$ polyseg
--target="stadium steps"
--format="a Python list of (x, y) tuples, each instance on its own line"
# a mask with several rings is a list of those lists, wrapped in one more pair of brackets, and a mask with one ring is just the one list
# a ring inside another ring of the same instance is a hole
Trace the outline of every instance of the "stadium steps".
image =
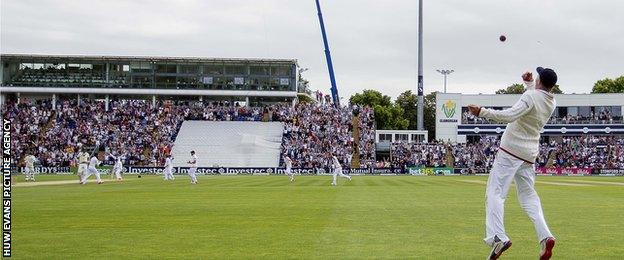
[(173, 165), (184, 167), (189, 159), (191, 150), (195, 151), (198, 157), (198, 166), (203, 167), (275, 167), (279, 165), (281, 145), (284, 125), (280, 122), (251, 122), (229, 121), (190, 121), (184, 121), (178, 133), (172, 149)]

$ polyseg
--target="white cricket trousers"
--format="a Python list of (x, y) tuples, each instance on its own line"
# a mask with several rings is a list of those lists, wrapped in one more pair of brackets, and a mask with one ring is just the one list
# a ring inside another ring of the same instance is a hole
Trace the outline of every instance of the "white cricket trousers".
[(98, 183), (101, 182), (100, 175), (99, 171), (95, 168), (91, 167), (88, 167), (86, 173), (83, 177), (82, 181), (84, 184), (91, 175), (95, 175)]
[(86, 174), (87, 168), (87, 164), (81, 163), (78, 165), (78, 169), (77, 174), (81, 181), (82, 181), (83, 176)]
[(165, 169), (163, 173), (164, 173), (164, 179), (167, 180), (174, 180), (173, 174), (172, 173), (172, 169)]
[(121, 173), (122, 169), (120, 168), (117, 168), (113, 169), (115, 176), (118, 180), (122, 179)]
[(191, 167), (190, 169), (189, 167), (188, 175), (190, 176), (191, 180), (192, 183), (196, 183), (197, 181), (196, 175), (195, 173), (197, 168), (195, 167)]
[(341, 168), (335, 168), (333, 172), (333, 180), (332, 184), (335, 185), (337, 184), (337, 176), (340, 176), (346, 178), (350, 180), (351, 178), (351, 177), (344, 174)]
[(538, 195), (534, 188), (535, 178), (535, 172), (533, 164), (528, 163), (522, 160), (516, 158), (505, 151), (499, 150), (496, 157), (488, 179), (486, 193), (486, 236), (484, 240), (487, 245), (493, 245), (495, 235), (502, 241), (509, 240), (504, 228), (504, 204), (512, 181), (515, 180), (519, 204), (534, 224), (537, 235), (538, 241), (542, 241), (545, 238), (553, 236), (550, 231), (546, 223), (543, 213), (540, 200)]
[(34, 172), (34, 167), (31, 167), (33, 168), (27, 166), (26, 168), (25, 166), (25, 172), (24, 172), (26, 180), (34, 180), (34, 176), (35, 170)]

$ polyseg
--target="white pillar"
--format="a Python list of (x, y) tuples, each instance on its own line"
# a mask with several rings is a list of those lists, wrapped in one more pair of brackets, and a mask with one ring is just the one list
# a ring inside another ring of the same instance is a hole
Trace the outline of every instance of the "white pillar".
[(55, 110), (56, 110), (56, 94), (52, 94), (52, 109)]
[(77, 94), (77, 100), (79, 106), (81, 103), (81, 98), (80, 94)]
[(3, 106), (5, 102), (5, 95), (0, 93), (0, 106)]
[(246, 95), (245, 100), (246, 107), (250, 107), (250, 100), (248, 96), (247, 97)]
[(156, 96), (154, 95), (152, 95), (152, 107), (155, 107), (156, 105)]
[(21, 102), (21, 93), (17, 93), (16, 95), (17, 97), (17, 103), (20, 104)]
[(199, 99), (200, 102), (203, 102), (203, 96), (200, 96)]
[(105, 111), (109, 111), (109, 95), (106, 95), (105, 98)]

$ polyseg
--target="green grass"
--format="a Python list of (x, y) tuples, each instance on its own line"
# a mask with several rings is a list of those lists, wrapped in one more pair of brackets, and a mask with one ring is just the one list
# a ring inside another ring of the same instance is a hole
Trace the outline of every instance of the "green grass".
[[(292, 184), (283, 176), (200, 176), (198, 185), (190, 185), (187, 176), (178, 176), (175, 182), (165, 182), (155, 175), (138, 179), (131, 175), (123, 183), (51, 185), (13, 188), (13, 256), (17, 259), (134, 259), (138, 258), (177, 259), (273, 259), (291, 258), (352, 259), (373, 258), (396, 259), (416, 258), (425, 259), (484, 259), (490, 251), (482, 241), (484, 230), (484, 194), (486, 177), (355, 176), (350, 183), (340, 178), (338, 187), (330, 187), (330, 176), (301, 176)], [(539, 177), (537, 187), (550, 228), (558, 239), (554, 259), (617, 259), (624, 255), (624, 189), (622, 177)], [(521, 210), (512, 188), (506, 206), (507, 231), (515, 244), (505, 255), (505, 259), (536, 259), (538, 246), (532, 224)], [(75, 176), (39, 176), (38, 182), (73, 179)]]

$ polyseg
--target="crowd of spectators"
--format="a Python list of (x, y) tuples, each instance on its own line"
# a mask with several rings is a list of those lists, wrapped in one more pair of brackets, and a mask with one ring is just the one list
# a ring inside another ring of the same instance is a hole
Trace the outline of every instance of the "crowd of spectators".
[[(558, 117), (554, 115), (549, 119), (548, 124), (583, 124), (587, 123), (592, 124), (606, 124), (621, 123), (623, 119), (622, 116), (618, 116), (614, 115), (609, 109), (604, 109), (598, 112), (590, 111), (587, 116), (575, 115), (567, 115)], [(492, 124), (497, 122), (475, 116), (470, 113), (467, 110), (462, 112), (462, 124)]]
[[(125, 165), (145, 166), (150, 165), (161, 165), (166, 155), (170, 152), (183, 120), (230, 121), (280, 121), (284, 123), (282, 154), (292, 156), (294, 167), (325, 167), (330, 164), (329, 153), (336, 155), (345, 166), (350, 164), (355, 144), (359, 144), (360, 161), (365, 165), (374, 163), (374, 119), (372, 110), (367, 108), (349, 107), (337, 108), (328, 104), (277, 104), (265, 107), (247, 107), (225, 102), (159, 102), (154, 105), (149, 101), (141, 100), (119, 100), (111, 101), (107, 111), (104, 101), (96, 101), (83, 99), (79, 105), (77, 100), (68, 100), (58, 101), (54, 111), (50, 100), (45, 100), (6, 104), (3, 108), (2, 117), (12, 119), (15, 136), (13, 140), (14, 158), (21, 158), (30, 153), (36, 156), (42, 166), (72, 166), (80, 149), (90, 152), (97, 148), (105, 154), (122, 155)], [(359, 142), (354, 142), (352, 135), (352, 120), (354, 111), (359, 111)], [(112, 163), (112, 157), (107, 157), (104, 163)]]
[[(500, 142), (496, 137), (483, 138), (478, 142), (462, 144), (450, 144), (441, 142), (427, 143), (392, 143), (390, 153), (390, 159), (386, 164), (380, 162), (379, 166), (402, 168), (411, 166), (424, 167), (443, 167), (450, 165), (455, 168), (462, 168), (469, 169), (473, 172), (487, 172), (492, 167)], [(611, 136), (578, 136), (574, 137), (562, 137), (560, 141), (545, 142), (540, 144), (540, 151), (535, 163), (539, 167), (593, 168), (624, 168), (624, 138)]]
[[(344, 165), (350, 166), (355, 146), (358, 147), (361, 166), (371, 166), (375, 163), (374, 134), (374, 123), (373, 110), (369, 108), (349, 107), (337, 108), (326, 102), (322, 104), (311, 104), (301, 103), (294, 107), (282, 105), (273, 108), (278, 121), (284, 122), (285, 126), (282, 145), (282, 154), (290, 157), (293, 161), (293, 167), (316, 168), (324, 168), (331, 164), (331, 155), (335, 155)], [(359, 140), (353, 140), (353, 128), (352, 119), (356, 114), (359, 119), (358, 127), (359, 133)]]
[(624, 138), (620, 138), (611, 136), (578, 136), (574, 137), (562, 137), (561, 142), (542, 143), (540, 147), (540, 154), (536, 162), (541, 166), (545, 166), (550, 158), (552, 161), (552, 166), (559, 167), (582, 168), (624, 168)]

